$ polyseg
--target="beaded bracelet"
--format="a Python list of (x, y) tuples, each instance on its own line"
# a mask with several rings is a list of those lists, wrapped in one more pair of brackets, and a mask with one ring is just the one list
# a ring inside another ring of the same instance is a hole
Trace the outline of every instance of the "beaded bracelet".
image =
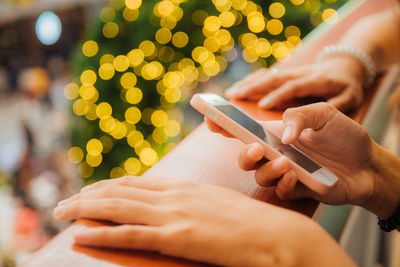
[(400, 205), (394, 212), (392, 216), (389, 218), (385, 220), (379, 217), (378, 218), (378, 224), (382, 231), (389, 232), (395, 229), (399, 226), (400, 226)]
[(357, 60), (361, 63), (364, 68), (366, 74), (363, 83), (363, 88), (369, 88), (373, 83), (376, 77), (377, 72), (375, 64), (372, 58), (366, 53), (359, 49), (354, 47), (341, 45), (333, 45), (324, 47), (322, 51), (318, 56), (317, 62), (319, 62), (329, 57), (334, 56), (348, 56), (353, 58)]

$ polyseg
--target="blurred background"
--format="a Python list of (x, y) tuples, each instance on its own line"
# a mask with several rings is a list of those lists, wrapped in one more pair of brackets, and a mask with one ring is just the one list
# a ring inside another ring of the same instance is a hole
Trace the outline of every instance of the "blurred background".
[(153, 165), (201, 122), (202, 117), (188, 107), (188, 99), (196, 92), (216, 92), (222, 94), (230, 85), (255, 69), (271, 66), (275, 61), (287, 59), (296, 47), (300, 47), (303, 39), (312, 29), (322, 23), (333, 24), (338, 18), (336, 10), (348, 1), (339, 0), (146, 0), (0, 0), (0, 251), (0, 266), (13, 266), (41, 247), (53, 236), (67, 226), (52, 219), (52, 209), (58, 201), (78, 191), (82, 186), (100, 180), (128, 175), (140, 175)]

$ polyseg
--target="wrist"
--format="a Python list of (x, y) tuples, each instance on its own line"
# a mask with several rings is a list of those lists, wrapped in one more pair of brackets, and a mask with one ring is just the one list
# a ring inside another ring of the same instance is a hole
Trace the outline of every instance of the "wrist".
[(383, 219), (389, 218), (400, 204), (400, 159), (395, 156), (391, 153), (374, 142), (373, 141), (372, 148), (371, 162), (369, 170), (369, 175), (372, 179), (374, 184), (374, 189), (373, 194), (369, 200), (362, 206), (366, 209), (372, 212)]
[(319, 62), (322, 68), (328, 68), (327, 72), (328, 71), (334, 71), (334, 73), (340, 73), (340, 75), (344, 74), (347, 78), (350, 83), (358, 85), (362, 88), (365, 77), (365, 71), (363, 65), (356, 59), (348, 56), (342, 55), (338, 55), (334, 57), (328, 57), (320, 61)]

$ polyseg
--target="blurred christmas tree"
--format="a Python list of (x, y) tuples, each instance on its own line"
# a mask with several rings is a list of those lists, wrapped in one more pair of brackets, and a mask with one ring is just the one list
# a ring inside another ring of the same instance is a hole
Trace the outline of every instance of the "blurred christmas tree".
[(76, 116), (72, 123), (71, 136), (72, 147), (69, 152), (69, 159), (79, 165), (80, 174), (90, 182), (110, 177), (117, 177), (127, 174), (138, 175), (154, 164), (182, 137), (181, 129), (182, 115), (175, 104), (186, 101), (199, 82), (203, 82), (223, 72), (239, 57), (255, 67), (265, 67), (288, 56), (295, 46), (301, 44), (301, 38), (315, 26), (328, 19), (333, 24), (337, 18), (336, 9), (347, 0), (293, 0), (289, 1), (243, 0), (146, 0), (109, 0), (109, 5), (100, 11), (99, 17), (89, 29), (87, 39), (74, 56), (74, 70), (77, 75), (76, 80), (65, 87), (65, 95), (73, 101), (72, 108)]

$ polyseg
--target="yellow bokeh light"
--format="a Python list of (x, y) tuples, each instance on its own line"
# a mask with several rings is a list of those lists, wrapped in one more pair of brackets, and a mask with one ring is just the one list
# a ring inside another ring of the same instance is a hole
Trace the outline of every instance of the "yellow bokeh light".
[(280, 18), (284, 16), (286, 9), (285, 11), (285, 7), (282, 3), (276, 2), (274, 3), (272, 3), (269, 7), (269, 11), (270, 15), (274, 18)]
[(146, 64), (142, 67), (141, 72), (142, 77), (147, 80), (151, 80), (160, 78), (164, 72), (164, 67), (157, 61), (153, 61), (151, 62)]
[(88, 154), (86, 156), (86, 161), (88, 165), (92, 167), (96, 167), (100, 165), (103, 159), (101, 154), (96, 155)]
[(101, 64), (99, 65), (102, 65), (106, 63), (113, 64), (114, 60), (114, 56), (110, 54), (104, 54), (100, 59), (99, 63)]
[(247, 0), (232, 0), (232, 7), (237, 10), (241, 11), (242, 10), (247, 6)]
[(130, 51), (127, 56), (131, 65), (134, 67), (139, 66), (143, 61), (145, 56), (142, 50), (138, 49), (134, 49)]
[(162, 17), (160, 21), (160, 26), (164, 28), (170, 29), (171, 30), (175, 27), (177, 23), (177, 19), (174, 16), (170, 15), (172, 16)]
[(257, 51), (256, 48), (252, 47), (247, 47), (243, 50), (242, 55), (243, 59), (247, 62), (249, 63), (253, 63), (253, 62), (257, 61), (258, 57)]
[(246, 33), (239, 36), (239, 40), (240, 44), (244, 47), (255, 46), (257, 40), (257, 36), (255, 34), (251, 33)]
[(229, 43), (232, 39), (231, 35), (229, 31), (225, 29), (222, 29), (216, 32), (215, 37), (219, 42), (222, 47), (223, 46), (228, 45)]
[(68, 160), (72, 163), (77, 164), (81, 162), (84, 156), (84, 154), (81, 148), (74, 146), (76, 147), (71, 147), (68, 152)]
[(110, 132), (111, 135), (116, 139), (121, 139), (126, 136), (127, 132), (127, 128), (125, 124), (117, 120), (116, 121), (114, 125), (114, 126)]
[(331, 8), (327, 8), (329, 9), (325, 9), (322, 13), (322, 20), (328, 24), (334, 24), (338, 21), (339, 17), (338, 13), (333, 9)]
[(92, 121), (97, 119), (98, 118), (96, 114), (96, 109), (97, 105), (95, 104), (90, 104), (88, 112), (85, 115), (86, 119), (87, 119)]
[(82, 52), (85, 56), (90, 57), (91, 57), (95, 56), (98, 52), (98, 45), (95, 41), (89, 40), (90, 41), (86, 41), (82, 46)]
[(148, 57), (154, 54), (156, 48), (153, 42), (149, 41), (150, 40), (146, 40), (142, 42), (141, 42), (139, 46), (139, 48), (143, 53), (145, 57)]
[(129, 62), (130, 64), (128, 57), (124, 55), (118, 55), (114, 60), (113, 65), (116, 71), (123, 72), (127, 70), (129, 66)]
[(76, 115), (81, 116), (85, 115), (88, 111), (89, 110), (89, 106), (87, 102), (82, 99), (79, 99), (75, 101), (73, 105), (73, 111)]
[(295, 5), (300, 5), (304, 3), (306, 1), (304, 0), (289, 0)]
[(137, 81), (137, 78), (135, 74), (131, 72), (126, 72), (121, 76), (120, 83), (122, 87), (127, 89), (132, 88), (136, 85)]
[(178, 7), (180, 6), (175, 6), (175, 7), (171, 15), (173, 17), (175, 17), (176, 21), (178, 21), (182, 19), (183, 17), (183, 12), (182, 8)]
[(241, 11), (242, 14), (246, 16), (247, 16), (253, 12), (258, 11), (258, 7), (257, 6), (254, 2), (250, 1), (247, 1), (247, 3), (246, 7), (242, 10)]
[(82, 73), (80, 77), (80, 80), (83, 85), (92, 85), (96, 82), (97, 78), (97, 77), (96, 73), (92, 70), (86, 70), (83, 72)]
[(115, 179), (113, 178), (118, 178), (126, 175), (126, 173), (124, 169), (120, 167), (114, 167), (110, 172), (110, 178)]
[(199, 62), (203, 62), (208, 59), (209, 53), (209, 51), (204, 47), (199, 46), (199, 47), (194, 48), (192, 51), (192, 57), (195, 61)]
[(222, 26), (227, 28), (233, 26), (236, 20), (236, 17), (232, 12), (228, 11), (223, 11), (219, 16), (220, 21)]
[(189, 40), (188, 35), (186, 33), (182, 32), (177, 32), (173, 35), (172, 40), (172, 42), (175, 47), (181, 48), (186, 46)]
[(220, 46), (220, 42), (214, 37), (209, 37), (211, 38), (206, 38), (203, 43), (204, 47), (208, 50), (212, 52), (215, 52), (219, 50)]
[(114, 144), (113, 139), (108, 136), (103, 136), (99, 138), (99, 139), (103, 146), (103, 150), (102, 153), (108, 153), (113, 148)]
[(127, 109), (125, 113), (125, 118), (127, 122), (131, 124), (135, 124), (139, 122), (141, 118), (141, 111), (136, 107), (131, 107)]
[(127, 137), (127, 141), (129, 145), (130, 146), (134, 148), (141, 146), (144, 140), (144, 137), (142, 133), (138, 131), (134, 130), (129, 133)]
[(281, 33), (283, 29), (283, 25), (281, 21), (277, 19), (272, 19), (267, 22), (267, 28), (268, 32), (272, 35), (277, 35)]
[(139, 12), (138, 9), (133, 9), (125, 8), (123, 12), (123, 17), (126, 21), (131, 22), (135, 21), (139, 16)]
[(115, 16), (115, 12), (113, 8), (109, 7), (104, 7), (100, 12), (99, 16), (101, 21), (104, 23), (110, 22), (114, 20)]
[(178, 121), (174, 120), (169, 120), (165, 126), (164, 128), (165, 134), (169, 137), (173, 137), (177, 136), (180, 132), (181, 131), (181, 127)]
[(119, 28), (117, 24), (113, 22), (107, 22), (103, 27), (103, 35), (107, 38), (113, 38), (118, 35), (119, 31)]
[(287, 47), (284, 43), (280, 42), (276, 42), (272, 44), (272, 53), (274, 57), (278, 60), (280, 60), (288, 55), (289, 51)]
[(106, 63), (101, 65), (98, 72), (101, 79), (105, 80), (109, 80), (110, 79), (114, 76), (115, 72), (114, 66), (113, 65), (109, 63)]
[(144, 164), (148, 166), (151, 166), (155, 164), (158, 160), (158, 155), (155, 150), (154, 150), (151, 148), (145, 148), (140, 151), (140, 161)]
[(297, 46), (298, 45), (302, 43), (300, 42), (302, 42), (300, 38), (296, 36), (291, 36), (287, 39), (288, 41), (288, 42), (292, 43), (293, 46)]
[(140, 161), (136, 158), (130, 157), (132, 158), (128, 158), (124, 163), (124, 168), (129, 175), (137, 175), (140, 171), (142, 166)]
[(152, 138), (156, 143), (161, 144), (165, 144), (168, 139), (163, 128), (156, 128), (153, 130), (152, 137)]
[(250, 13), (247, 18), (248, 24), (248, 28), (253, 32), (258, 33), (264, 30), (265, 28), (265, 20), (263, 15), (262, 14), (262, 13), (256, 11), (251, 13)]
[(287, 27), (286, 27), (284, 32), (285, 36), (287, 39), (291, 36), (301, 37), (299, 36), (301, 36), (301, 32), (299, 28), (297, 26), (291, 25)]
[(125, 4), (127, 8), (132, 9), (138, 9), (142, 4), (142, 0), (125, 0)]
[(83, 85), (80, 90), (80, 95), (84, 100), (88, 101), (95, 97), (96, 93), (96, 88), (92, 86), (87, 86)]
[(100, 129), (104, 132), (108, 133), (111, 132), (116, 124), (116, 120), (113, 118), (109, 116), (108, 117), (100, 118), (99, 125)]
[(132, 104), (136, 104), (140, 102), (142, 99), (143, 95), (142, 91), (138, 88), (135, 87), (133, 88), (128, 89), (125, 96), (128, 103)]
[(78, 171), (80, 176), (84, 178), (88, 178), (89, 177), (93, 174), (94, 170), (93, 167), (89, 166), (86, 162), (81, 162), (79, 165)]
[(168, 88), (172, 88), (181, 86), (182, 85), (184, 81), (182, 75), (178, 72), (174, 71), (172, 72), (168, 72), (164, 75), (163, 80), (164, 85)]
[(221, 21), (218, 17), (214, 16), (210, 16), (206, 18), (204, 22), (204, 27), (207, 31), (214, 32), (220, 29), (221, 25)]
[(160, 15), (165, 17), (171, 15), (173, 11), (175, 6), (174, 5), (171, 1), (167, 0), (163, 0), (157, 4), (157, 11)]
[(263, 38), (259, 38), (257, 42), (255, 49), (256, 47), (256, 52), (260, 57), (265, 58), (271, 55), (272, 51), (272, 48), (270, 43), (267, 39)]
[(178, 88), (169, 88), (165, 91), (164, 95), (165, 99), (170, 103), (174, 103), (178, 102), (181, 98), (182, 97), (182, 93), (180, 89)]
[(152, 124), (156, 127), (160, 127), (164, 126), (167, 122), (168, 120), (168, 116), (166, 112), (162, 110), (157, 110), (153, 112), (151, 116), (151, 120)]
[(89, 154), (93, 156), (97, 156), (98, 155), (102, 152), (103, 148), (103, 146), (100, 140), (93, 138), (88, 141), (86, 145), (86, 149), (88, 153)]
[(112, 112), (112, 108), (110, 104), (106, 102), (103, 102), (98, 105), (97, 106), (96, 111), (96, 115), (101, 119), (107, 118), (107, 117), (111, 116)]
[(160, 28), (156, 33), (155, 37), (157, 42), (161, 44), (166, 44), (171, 40), (172, 34), (170, 30), (166, 28)]
[(69, 99), (69, 100), (73, 100), (77, 98), (79, 95), (79, 86), (75, 83), (70, 83), (66, 85), (64, 89), (64, 93), (65, 97)]

